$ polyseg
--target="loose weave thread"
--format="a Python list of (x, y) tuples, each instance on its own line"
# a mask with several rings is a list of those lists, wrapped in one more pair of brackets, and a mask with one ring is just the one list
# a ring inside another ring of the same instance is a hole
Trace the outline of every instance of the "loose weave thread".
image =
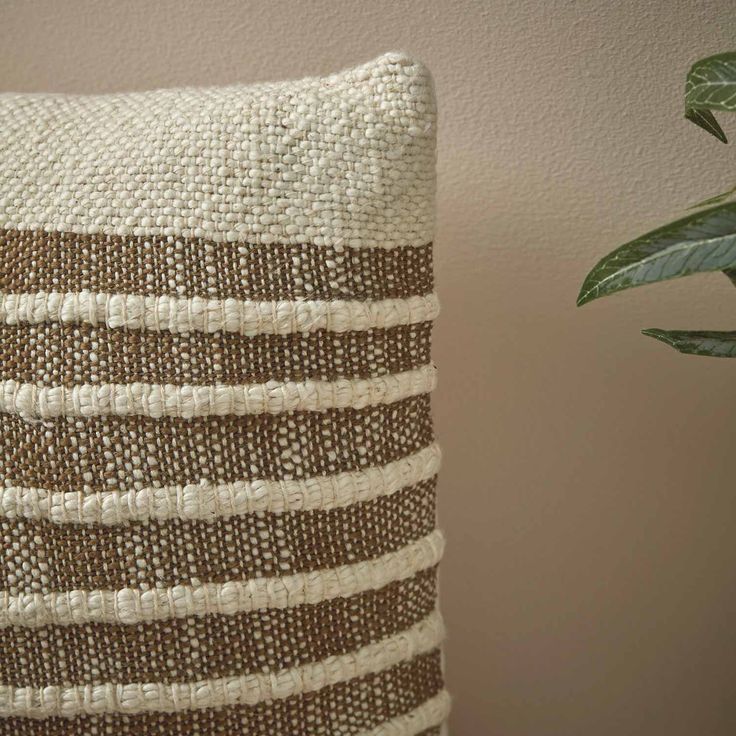
[(377, 404), (391, 403), (410, 397), (430, 392), (435, 388), (436, 374), (434, 366), (430, 365), (412, 371), (366, 379), (339, 379), (332, 381), (280, 382), (272, 381), (263, 384), (194, 386), (152, 385), (136, 383), (112, 385), (79, 385), (71, 387), (39, 387), (33, 384), (20, 384), (12, 379), (0, 383), (0, 412), (21, 414), (25, 416), (47, 418), (62, 416), (130, 415), (137, 414), (153, 417), (241, 416), (247, 414), (297, 412), (350, 407), (358, 409)]

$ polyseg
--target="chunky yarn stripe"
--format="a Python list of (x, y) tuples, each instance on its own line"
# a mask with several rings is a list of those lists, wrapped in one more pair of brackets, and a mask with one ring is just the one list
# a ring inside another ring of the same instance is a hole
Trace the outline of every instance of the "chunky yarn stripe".
[(287, 334), (325, 330), (337, 333), (385, 328), (431, 321), (439, 315), (439, 302), (435, 294), (374, 301), (331, 300), (269, 301), (261, 302), (232, 299), (214, 299), (83, 292), (74, 293), (34, 292), (30, 293), (0, 293), (0, 321), (10, 324), (36, 324), (44, 322), (85, 323), (113, 328), (140, 329), (181, 333), (197, 332), (212, 333), (221, 331), (250, 336), (262, 334)]
[(440, 614), (436, 612), (409, 630), (344, 655), (286, 670), (205, 680), (188, 683), (135, 683), (125, 684), (109, 683), (85, 686), (68, 686), (52, 685), (41, 688), (17, 688), (5, 685), (0, 686), (0, 716), (23, 716), (36, 718), (112, 712), (132, 714), (150, 711), (171, 711), (200, 709), (242, 704), (253, 705), (261, 702), (282, 699), (310, 692), (358, 677), (378, 672), (437, 647), (444, 639), (444, 628)]
[(216, 484), (206, 481), (166, 487), (150, 487), (123, 491), (73, 492), (56, 492), (50, 489), (7, 486), (0, 489), (0, 516), (11, 518), (43, 519), (62, 524), (95, 524), (114, 525), (152, 520), (181, 519), (197, 519), (204, 520), (253, 513), (258, 511), (275, 513), (334, 509), (368, 501), (434, 477), (439, 469), (441, 453), (437, 443), (425, 449), (385, 465), (327, 476), (317, 476), (301, 480), (258, 480)]
[(277, 382), (236, 386), (225, 385), (193, 386), (134, 384), (81, 385), (70, 387), (41, 387), (9, 380), (0, 383), (0, 412), (19, 414), (27, 417), (50, 418), (64, 416), (140, 415), (154, 417), (191, 417), (258, 414), (303, 411), (317, 411), (335, 408), (361, 408), (381, 404), (387, 404), (433, 391), (436, 385), (436, 369), (431, 365), (412, 371), (369, 379), (340, 379), (331, 381)]
[(286, 608), (354, 595), (363, 591), (378, 589), (394, 581), (406, 579), (420, 571), (439, 564), (444, 548), (444, 537), (440, 531), (436, 531), (398, 550), (374, 559), (333, 568), (281, 576), (220, 583), (203, 583), (162, 588), (109, 590), (11, 594), (0, 591), (0, 627), (17, 626), (73, 625), (88, 622), (111, 622), (123, 624), (134, 624), (145, 621), (215, 614), (226, 615), (244, 611)]

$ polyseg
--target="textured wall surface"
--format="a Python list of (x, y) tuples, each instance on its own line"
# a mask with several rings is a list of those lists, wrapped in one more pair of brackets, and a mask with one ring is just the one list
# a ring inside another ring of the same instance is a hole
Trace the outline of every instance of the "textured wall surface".
[[(736, 16), (728, 0), (606, 1), (540, 3), (535, 0), (324, 2), (55, 2), (17, 1), (0, 4), (0, 90), (95, 92), (278, 79), (330, 72), (400, 48), (431, 65), (440, 103), (437, 276), (444, 309), (437, 328), (435, 356), (442, 373), (435, 406), (445, 459), (441, 481), (442, 519), (450, 540), (442, 581), (443, 606), (449, 626), (448, 673), (455, 700), (453, 736), (724, 735), (736, 732), (736, 637), (732, 634), (736, 593), (733, 474), (736, 386), (732, 362), (682, 357), (636, 332), (646, 326), (723, 329), (736, 326), (736, 293), (724, 276), (704, 276), (639, 290), (577, 310), (573, 303), (585, 270), (609, 248), (683, 213), (687, 205), (735, 184), (736, 154), (682, 119), (684, 73), (695, 58), (733, 47)], [(736, 119), (723, 116), (724, 129), (736, 138)]]

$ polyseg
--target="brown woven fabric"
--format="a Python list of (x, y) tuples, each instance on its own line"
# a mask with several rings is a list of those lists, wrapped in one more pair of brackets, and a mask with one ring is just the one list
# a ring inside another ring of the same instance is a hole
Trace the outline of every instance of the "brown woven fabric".
[(429, 294), (433, 290), (432, 246), (360, 249), (330, 246), (272, 244), (268, 246), (238, 243), (218, 244), (199, 239), (150, 237), (126, 238), (108, 235), (103, 237), (71, 233), (44, 233), (0, 230), (0, 260), (3, 264), (0, 289), (9, 293), (40, 291), (75, 292), (79, 291), (261, 300), (336, 299), (376, 300)]
[(84, 325), (48, 325), (30, 326), (0, 325), (0, 380), (8, 378), (39, 385), (72, 385), (82, 383), (185, 383), (198, 385), (251, 383), (272, 380), (334, 380), (341, 377), (368, 378), (421, 368), (430, 361), (431, 322), (412, 325), (358, 332), (334, 333), (325, 330), (287, 335), (261, 335), (247, 337), (230, 333), (200, 334), (178, 334), (129, 331)]
[(325, 688), (312, 694), (251, 706), (136, 715), (111, 714), (102, 716), (85, 716), (73, 719), (52, 718), (36, 721), (20, 718), (0, 719), (0, 733), (4, 736), (78, 736), (82, 734), (101, 736), (218, 736), (241, 734), (252, 736), (336, 736), (355, 736), (416, 708), (441, 691), (442, 683), (440, 653), (434, 651), (379, 673)]
[(435, 483), (430, 481), (375, 500), (335, 510), (273, 514), (261, 512), (210, 521), (166, 520), (130, 527), (58, 525), (43, 521), (0, 519), (0, 533), (5, 541), (4, 560), (0, 585), (12, 595), (24, 592), (171, 586), (195, 580), (213, 582), (271, 576), (327, 568), (368, 560), (401, 548), (433, 531), (435, 523)]
[[(239, 613), (231, 616), (213, 615), (164, 620), (129, 626), (96, 623), (70, 627), (12, 628), (0, 629), (0, 676), (3, 682), (17, 686), (43, 686), (50, 681), (62, 684), (95, 684), (109, 681), (128, 682), (172, 682), (282, 669), (348, 652), (409, 628), (429, 615), (435, 606), (436, 570), (430, 568), (405, 581), (398, 581), (375, 591), (291, 609)], [(45, 652), (55, 652), (52, 659), (46, 657)]]
[(193, 482), (203, 478), (227, 482), (253, 478), (302, 478), (383, 465), (430, 445), (434, 437), (428, 397), (422, 396), (386, 405), (366, 408), (237, 417), (204, 417), (187, 420), (175, 417), (156, 419), (141, 416), (76, 418), (68, 417), (30, 422), (17, 415), (0, 414), (0, 461), (6, 479), (13, 484), (67, 490), (94, 491)]

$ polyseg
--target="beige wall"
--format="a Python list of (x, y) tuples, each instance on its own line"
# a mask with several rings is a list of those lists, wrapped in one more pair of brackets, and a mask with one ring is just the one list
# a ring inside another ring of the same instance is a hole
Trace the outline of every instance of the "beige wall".
[[(682, 213), (686, 205), (736, 183), (736, 154), (682, 120), (683, 75), (693, 59), (735, 46), (736, 17), (731, 0), (647, 0), (435, 2), (353, 0), (338, 2), (52, 2), (0, 3), (0, 88), (17, 90), (102, 91), (285, 78), (334, 71), (393, 49), (409, 50), (434, 70), (441, 111), (437, 272), (444, 310), (436, 332), (436, 359), (442, 371), (435, 407), (446, 458), (442, 478), (442, 520), (451, 540), (443, 574), (444, 608), (449, 625), (448, 668), (455, 701), (454, 736), (726, 735), (736, 733), (736, 559), (734, 453), (736, 383), (733, 362), (680, 357), (636, 332), (645, 326), (721, 328), (736, 327), (736, 293), (723, 276), (701, 277), (629, 293), (576, 311), (573, 300), (586, 269), (611, 246)], [(725, 127), (736, 139), (736, 118), (724, 118)]]

